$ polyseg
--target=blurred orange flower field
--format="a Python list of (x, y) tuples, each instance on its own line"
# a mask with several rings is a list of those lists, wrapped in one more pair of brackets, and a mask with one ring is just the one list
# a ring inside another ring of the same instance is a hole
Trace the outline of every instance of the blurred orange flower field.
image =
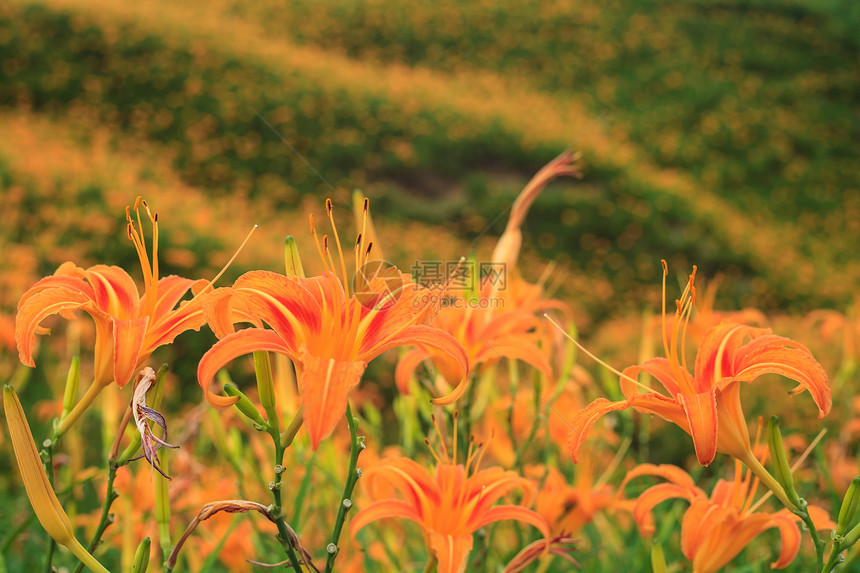
[(860, 571), (860, 397), (860, 260), (854, 255), (860, 236), (860, 85), (856, 73), (860, 12), (848, 2), (737, 0), (722, 3), (484, 2), (310, 2), (11, 0), (0, 7), (0, 363), (4, 420), (0, 442), (0, 571), (238, 572), (286, 568), (299, 571), (625, 571), (645, 572)]

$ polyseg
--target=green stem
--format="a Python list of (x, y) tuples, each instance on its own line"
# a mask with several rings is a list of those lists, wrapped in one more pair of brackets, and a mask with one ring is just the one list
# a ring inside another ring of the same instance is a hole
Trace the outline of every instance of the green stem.
[(841, 554), (843, 549), (838, 542), (834, 542), (834, 544), (831, 550), (829, 557), (827, 561), (821, 570), (821, 573), (830, 573), (833, 569), (839, 562), (839, 558)]
[(292, 443), (303, 424), (304, 414), (304, 404), (301, 404), (295, 416), (285, 431), (280, 435), (279, 439), (280, 445), (284, 448), (289, 447)]
[[(105, 496), (99, 521), (93, 537), (88, 547), (88, 552), (93, 553), (100, 542), (102, 536), (113, 520), (112, 516), (109, 512), (114, 501), (119, 497), (114, 487), (114, 483), (116, 476), (118, 467), (115, 461), (110, 460), (108, 466), (107, 490)], [(81, 561), (75, 569), (73, 573), (80, 573), (83, 569), (84, 565)]]
[(283, 461), (286, 448), (280, 445), (280, 439), (277, 428), (270, 428), (272, 438), (274, 442), (276, 451), (275, 458), (275, 478), (271, 485), (271, 490), (273, 495), (274, 503), (271, 513), (275, 519), (278, 530), (278, 539), (285, 551), (292, 567), (294, 571), (301, 573), (301, 562), (294, 550), (290, 535), (285, 523), (281, 497), (282, 478), (284, 471)]
[(809, 514), (805, 500), (801, 499), (801, 507), (796, 506), (790, 502), (783, 488), (779, 483), (761, 464), (754, 456), (750, 455), (743, 462), (761, 481), (783, 504), (787, 508), (801, 519), (807, 527), (815, 548), (819, 570), (823, 570), (824, 564), (824, 558), (825, 542), (821, 540), (814, 524)]
[(824, 571), (824, 558), (825, 542), (821, 540), (817, 532), (816, 527), (804, 503), (804, 508), (792, 511), (794, 514), (801, 518), (805, 525), (807, 526), (815, 548), (817, 558), (817, 562), (821, 570)]
[(46, 573), (52, 573), (54, 570), (52, 565), (52, 561), (53, 555), (55, 551), (56, 546), (56, 542), (51, 537), (46, 559), (46, 563), (45, 568)]
[(358, 478), (361, 474), (357, 466), (359, 454), (364, 447), (364, 438), (357, 436), (358, 419), (353, 417), (350, 405), (347, 404), (346, 416), (350, 435), (350, 458), (347, 477), (344, 487), (340, 505), (338, 509), (337, 517), (330, 541), (326, 549), (328, 554), (324, 573), (332, 573), (335, 559), (339, 551), (338, 543), (347, 513), (353, 504), (351, 497)]
[[(52, 488), (54, 483), (53, 460), (53, 454), (54, 448), (57, 442), (56, 432), (55, 436), (43, 442), (44, 449), (40, 453), (45, 470), (50, 484)], [(45, 566), (46, 573), (51, 573), (53, 570), (52, 561), (56, 546), (56, 542), (53, 538), (49, 536), (49, 545), (46, 557)]]
[(782, 486), (751, 453), (741, 460), (760, 481), (766, 487), (779, 499), (782, 504), (792, 512), (796, 512), (801, 511), (788, 498)]
[(294, 500), (293, 517), (290, 524), (296, 529), (301, 528), (301, 523), (304, 501), (311, 484), (311, 480), (316, 463), (316, 452), (313, 452), (310, 459), (305, 465), (305, 474), (299, 486), (296, 496)]

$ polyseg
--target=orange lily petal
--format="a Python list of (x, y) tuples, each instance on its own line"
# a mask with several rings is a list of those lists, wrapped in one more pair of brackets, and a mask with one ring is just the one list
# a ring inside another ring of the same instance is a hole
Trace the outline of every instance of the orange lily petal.
[(365, 507), (351, 520), (350, 526), (351, 536), (354, 538), (361, 529), (371, 522), (379, 519), (395, 517), (400, 517), (408, 519), (420, 524), (422, 523), (422, 517), (414, 510), (412, 505), (404, 501), (395, 499), (386, 499), (384, 500), (376, 501)]
[(804, 388), (809, 391), (819, 410), (819, 419), (830, 411), (832, 404), (831, 390), (827, 374), (805, 346), (790, 339), (774, 335), (766, 335), (754, 340), (740, 350), (737, 357), (736, 369), (732, 376), (741, 380), (750, 381), (766, 373), (776, 373), (796, 381)]
[(95, 303), (104, 312), (120, 319), (125, 319), (136, 315), (139, 301), (139, 294), (133, 279), (122, 269), (116, 266), (96, 265), (85, 271), (86, 278), (92, 287), (95, 295)]
[[(638, 366), (632, 366), (625, 369), (619, 383), (622, 391), (625, 397), (630, 398), (639, 394), (639, 387), (634, 384), (624, 377), (628, 377), (637, 380), (640, 372), (645, 372), (651, 375), (664, 386), (671, 396), (677, 396), (680, 392), (679, 386), (675, 379), (675, 372), (672, 368), (669, 361), (664, 358), (654, 358), (649, 360)], [(684, 373), (687, 377), (692, 386), (692, 378), (688, 373)]]
[[(498, 500), (519, 487), (523, 492), (521, 503), (529, 504), (535, 492), (531, 482), (523, 479), (519, 474), (497, 467), (481, 471), (471, 476), (470, 482), (477, 495), (477, 501), (474, 506), (473, 514), (482, 515)], [(479, 522), (485, 524), (482, 517)], [(474, 530), (482, 526), (475, 525)]]
[(538, 529), (546, 538), (550, 538), (550, 532), (549, 527), (545, 519), (536, 512), (521, 506), (509, 505), (502, 505), (489, 508), (484, 512), (479, 520), (474, 523), (473, 529), (476, 530), (489, 524), (497, 521), (512, 520), (516, 520), (528, 523)]
[(799, 551), (801, 543), (801, 533), (798, 527), (797, 521), (797, 517), (786, 510), (783, 510), (772, 515), (773, 520), (775, 524), (779, 529), (782, 540), (782, 547), (778, 559), (770, 566), (773, 568), (783, 568), (793, 561)]
[(685, 412), (699, 463), (704, 466), (709, 465), (715, 456), (717, 444), (717, 420), (716, 387), (690, 397), (679, 393), (678, 398)]
[[(770, 514), (751, 514), (740, 519), (729, 515), (716, 527), (712, 527), (699, 547), (693, 560), (693, 569), (698, 573), (715, 573), (735, 557), (756, 537), (764, 531), (777, 525)], [(707, 527), (708, 523), (713, 519), (711, 515), (704, 515), (703, 520), (703, 527)]]
[(190, 289), (196, 284), (204, 285), (209, 283), (204, 280), (195, 280), (173, 275), (163, 277), (159, 280), (157, 285), (158, 291), (158, 296), (154, 314), (156, 316), (161, 316), (170, 312)]
[(717, 408), (717, 415), (719, 423), (719, 433), (717, 437), (718, 450), (738, 458), (748, 453), (751, 449), (747, 422), (744, 415), (740, 399), (740, 381), (730, 381), (716, 390)]
[(570, 423), (570, 430), (568, 434), (568, 442), (570, 450), (574, 463), (578, 462), (579, 451), (590, 429), (599, 418), (611, 412), (627, 409), (630, 405), (629, 401), (611, 402), (603, 398), (599, 398), (584, 408), (575, 413)]
[(488, 361), (502, 357), (512, 360), (520, 360), (532, 366), (540, 371), (547, 377), (551, 379), (553, 375), (552, 368), (547, 359), (544, 352), (537, 345), (522, 341), (519, 343), (502, 343), (494, 342), (481, 354), (488, 357), (481, 361)]
[(724, 321), (707, 331), (703, 338), (697, 353), (694, 369), (695, 378), (698, 384), (708, 386), (715, 385), (722, 378), (733, 375), (736, 358), (738, 352), (747, 338), (754, 339), (770, 332), (769, 329), (756, 328), (728, 321)]
[[(461, 379), (468, 375), (470, 368), (468, 357), (462, 346), (449, 334), (438, 329), (423, 325), (413, 325), (404, 329), (398, 334), (386, 340), (383, 344), (373, 347), (371, 357), (370, 350), (363, 350), (363, 355), (368, 359), (374, 357), (391, 348), (404, 345), (414, 345), (425, 349), (430, 348), (440, 351), (449, 357), (460, 371)], [(462, 382), (447, 396), (435, 399), (434, 403), (442, 405), (453, 403), (462, 393), (461, 386), (466, 387)]]
[(686, 512), (682, 521), (681, 536), (681, 551), (690, 561), (694, 561), (707, 537), (713, 529), (720, 526), (727, 518), (729, 510), (720, 506), (715, 505), (706, 499), (698, 499), (693, 501)]
[(691, 433), (689, 423), (685, 411), (678, 400), (655, 393), (638, 395), (629, 400), (630, 405), (636, 410), (655, 414), (666, 420), (671, 422), (678, 426), (689, 434)]
[(304, 408), (304, 425), (308, 432), (313, 450), (317, 449), (321, 440), (329, 435), (346, 413), (348, 392), (359, 383), (367, 364), (362, 361), (345, 362), (329, 358), (322, 358), (311, 354), (303, 347), (297, 357), (304, 367), (298, 382)]
[[(24, 293), (18, 303), (17, 308), (20, 310), (23, 305), (34, 295), (49, 288), (61, 287), (80, 292), (90, 299), (94, 300), (95, 296), (91, 286), (80, 278), (76, 276), (60, 275), (55, 275), (44, 277), (38, 281)], [(69, 263), (64, 263), (57, 272), (65, 266), (70, 264), (75, 268), (73, 264)]]
[(430, 357), (428, 353), (419, 348), (408, 350), (399, 360), (395, 370), (395, 384), (401, 394), (409, 395), (409, 380), (411, 376), (417, 368), (422, 362)]
[(633, 509), (633, 517), (638, 526), (642, 536), (648, 537), (654, 533), (655, 527), (653, 519), (650, 519), (653, 508), (657, 505), (668, 499), (680, 498), (690, 500), (698, 495), (697, 488), (689, 488), (667, 483), (662, 483), (651, 487), (646, 490), (639, 495)]
[(630, 470), (626, 475), (618, 489), (622, 491), (631, 480), (645, 475), (661, 477), (681, 487), (688, 489), (695, 489), (695, 482), (692, 477), (684, 470), (676, 466), (669, 464), (661, 464), (657, 465), (648, 463), (643, 463)]
[(369, 486), (373, 492), (373, 485), (382, 485), (399, 490), (407, 497), (407, 501), (414, 507), (424, 507), (429, 503), (439, 503), (440, 494), (437, 482), (424, 468), (409, 458), (394, 458), (388, 460), (383, 464), (370, 469), (367, 474)]
[(124, 320), (113, 319), (114, 349), (114, 365), (113, 376), (117, 384), (121, 387), (128, 383), (134, 374), (138, 363), (140, 352), (146, 335), (149, 316), (143, 318)]
[(658, 476), (667, 479), (670, 483), (658, 484), (646, 490), (639, 495), (633, 507), (633, 516), (643, 536), (648, 536), (654, 533), (655, 527), (651, 512), (656, 505), (670, 498), (683, 498), (689, 501), (700, 498), (707, 498), (706, 494), (696, 486), (692, 477), (686, 472), (676, 466), (665, 464), (658, 465), (650, 464), (641, 464), (628, 472), (619, 488), (620, 493), (631, 480), (644, 475)]
[(172, 343), (177, 336), (189, 330), (197, 331), (206, 323), (199, 302), (183, 302), (177, 309), (160, 316), (156, 315), (156, 324), (150, 324), (146, 333), (145, 344), (140, 354), (147, 356), (160, 346)]
[(223, 338), (235, 332), (234, 323), (239, 322), (248, 322), (258, 328), (263, 328), (263, 323), (251, 313), (243, 299), (235, 297), (233, 289), (228, 287), (223, 287), (206, 294), (203, 301), (205, 321), (219, 339)]
[[(259, 321), (267, 323), (289, 344), (296, 344), (296, 333), (304, 329), (318, 331), (321, 323), (319, 296), (309, 292), (307, 286), (311, 285), (317, 290), (327, 283), (318, 280), (291, 278), (266, 271), (251, 271), (239, 277), (231, 289), (233, 299), (231, 303), (235, 305), (241, 300), (241, 310)], [(325, 295), (324, 299), (330, 299), (331, 295)]]
[(279, 352), (293, 357), (292, 349), (288, 348), (280, 337), (274, 332), (269, 330), (250, 328), (233, 333), (220, 340), (207, 351), (199, 362), (197, 375), (199, 384), (204, 391), (206, 399), (213, 406), (223, 408), (230, 406), (237, 401), (237, 397), (228, 397), (216, 395), (210, 391), (210, 385), (217, 372), (228, 363), (237, 357), (257, 351), (270, 351)]
[(473, 539), (472, 535), (464, 536), (447, 535), (431, 532), (429, 536), (430, 538), (430, 545), (438, 560), (437, 573), (463, 573), (466, 569), (468, 556), (473, 546)]
[(56, 287), (43, 290), (28, 297), (24, 304), (20, 305), (16, 317), (15, 339), (16, 338), (20, 361), (31, 367), (35, 366), (32, 356), (35, 343), (36, 330), (40, 322), (50, 315), (69, 310), (76, 310), (92, 300), (84, 292), (64, 287)]

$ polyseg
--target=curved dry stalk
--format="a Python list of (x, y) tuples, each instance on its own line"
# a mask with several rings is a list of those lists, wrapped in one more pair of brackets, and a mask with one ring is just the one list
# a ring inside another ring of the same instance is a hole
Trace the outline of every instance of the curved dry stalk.
[[(220, 512), (233, 513), (245, 513), (251, 511), (255, 511), (261, 514), (274, 524), (279, 525), (277, 519), (272, 515), (267, 506), (256, 502), (244, 500), (223, 500), (205, 504), (201, 509), (198, 514), (189, 524), (174, 548), (165, 564), (167, 570), (170, 571), (175, 566), (179, 552), (186, 541), (200, 523)], [(299, 550), (302, 556), (302, 563), (315, 571), (319, 571), (313, 564), (311, 556), (302, 546), (296, 533), (288, 524), (283, 523), (289, 537), (289, 544), (295, 549)]]

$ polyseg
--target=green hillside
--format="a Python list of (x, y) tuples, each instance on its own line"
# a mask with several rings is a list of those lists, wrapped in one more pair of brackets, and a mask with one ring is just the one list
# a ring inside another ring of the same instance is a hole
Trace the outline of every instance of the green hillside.
[(267, 198), (283, 209), (295, 208), (301, 195), (332, 193), (291, 146), (335, 187), (363, 187), (375, 200), (377, 213), (438, 224), (468, 239), (484, 232), (532, 173), (569, 144), (582, 152), (587, 175), (582, 182), (555, 184), (536, 205), (527, 225), (529, 249), (571, 264), (572, 271), (610, 280), (621, 292), (653, 285), (661, 257), (682, 268), (696, 262), (705, 273), (724, 272), (735, 277), (724, 296), (769, 307), (845, 304), (860, 274), (852, 256), (860, 231), (860, 171), (853, 160), (860, 129), (857, 112), (856, 43), (830, 8), (739, 3), (638, 3), (626, 11), (587, 3), (558, 3), (538, 11), (526, 3), (497, 5), (451, 2), (409, 7), (382, 1), (357, 5), (329, 2), (191, 4), (181, 7), (164, 2), (117, 6), (104, 2), (15, 2), (3, 7), (0, 25), (4, 65), (0, 101), (9, 113), (22, 108), (57, 119), (82, 117), (125, 138), (157, 144), (184, 183), (203, 188), (214, 198), (236, 193)]

